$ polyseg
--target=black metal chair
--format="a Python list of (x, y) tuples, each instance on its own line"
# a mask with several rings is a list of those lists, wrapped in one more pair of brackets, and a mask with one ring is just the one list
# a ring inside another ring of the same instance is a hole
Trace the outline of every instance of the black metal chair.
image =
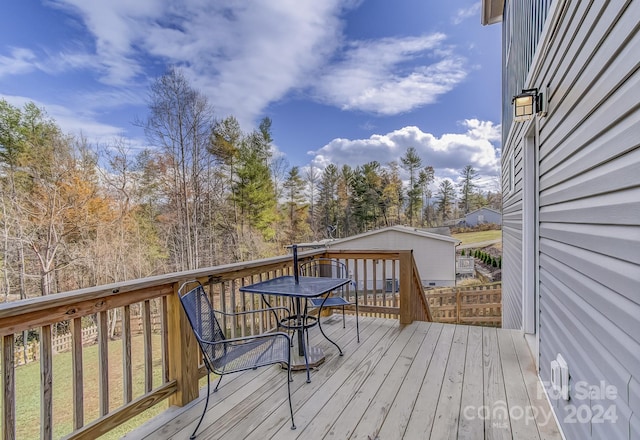
[[(223, 375), (274, 364), (283, 363), (287, 365), (287, 386), (292, 425), (291, 429), (295, 429), (291, 399), (291, 338), (285, 333), (279, 332), (267, 333), (244, 337), (226, 338), (223, 330), (216, 316), (238, 316), (268, 311), (276, 315), (280, 309), (286, 310), (286, 308), (277, 307), (230, 314), (213, 309), (210, 300), (201, 283), (195, 280), (184, 283), (177, 293), (195, 335), (202, 352), (204, 364), (208, 370), (207, 379), (207, 394), (205, 406), (199, 421), (190, 439), (194, 439), (206, 412), (208, 406), (210, 393), (210, 372), (219, 375), (219, 379), (213, 391), (217, 391)], [(185, 292), (186, 288), (191, 285), (196, 286)]]
[[(357, 287), (353, 279), (350, 285), (346, 285), (335, 291), (329, 293), (327, 298), (323, 297), (314, 298), (310, 299), (312, 306), (326, 308), (341, 308), (343, 316), (343, 328), (346, 328), (345, 319), (345, 306), (355, 305), (356, 324), (357, 342), (360, 342), (359, 335), (358, 308), (358, 296)], [(300, 273), (303, 276), (320, 277), (345, 278), (351, 278), (344, 263), (332, 258), (317, 258), (300, 264)], [(349, 297), (350, 289), (353, 289), (353, 294), (355, 298), (354, 302), (351, 302)], [(318, 323), (321, 329), (320, 319)]]

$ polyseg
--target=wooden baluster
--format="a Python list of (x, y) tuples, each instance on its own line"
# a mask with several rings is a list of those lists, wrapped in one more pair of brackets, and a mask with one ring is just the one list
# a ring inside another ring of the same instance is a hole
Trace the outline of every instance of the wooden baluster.
[[(389, 301), (389, 306), (394, 307), (398, 307), (397, 301), (399, 284), (398, 283), (398, 273), (396, 267), (399, 263), (396, 259), (391, 260), (390, 270), (391, 274), (387, 274), (392, 280), (391, 285), (391, 289)], [(395, 315), (391, 315), (390, 318), (395, 318)]]
[[(375, 306), (379, 306), (378, 300), (377, 295), (378, 297), (378, 291), (377, 282), (378, 278), (377, 269), (377, 261), (374, 259), (372, 259), (372, 265), (373, 293), (373, 305)], [(379, 317), (383, 316), (379, 313), (378, 312), (375, 316)]]
[[(269, 314), (264, 313), (260, 313), (259, 316), (259, 330), (258, 328), (259, 333), (263, 333), (270, 327), (266, 322), (269, 318)], [(255, 297), (252, 301), (254, 308), (258, 309), (263, 307), (261, 300), (258, 295), (252, 295)], [(258, 277), (258, 282), (262, 282), (264, 273), (260, 273)], [(258, 301), (258, 304), (255, 302)]]
[(84, 407), (83, 384), (83, 368), (82, 345), (82, 327), (81, 318), (75, 318), (71, 320), (72, 348), (72, 363), (73, 367), (72, 380), (73, 408), (73, 425), (75, 431), (84, 425)]
[[(236, 290), (236, 281), (232, 279), (230, 290), (230, 308), (232, 309), (232, 313), (236, 313), (236, 298), (235, 294)], [(231, 338), (237, 337), (236, 333), (237, 323), (237, 317), (234, 315), (231, 319)]]
[(108, 373), (109, 369), (108, 360), (108, 312), (105, 310), (97, 313), (98, 327), (98, 359), (99, 363), (98, 367), (99, 381), (99, 405), (100, 417), (109, 413), (109, 378)]
[[(248, 315), (242, 315), (240, 319), (241, 333), (242, 337), (248, 336), (247, 329), (247, 323)], [(243, 312), (247, 310), (246, 295), (248, 295), (244, 292), (240, 292), (241, 298), (240, 297), (241, 309)], [(245, 286), (245, 276), (240, 279), (241, 286)]]
[(131, 341), (131, 319), (130, 306), (126, 305), (123, 309), (122, 323), (123, 363), (123, 399), (125, 404), (131, 402), (133, 398), (132, 360), (131, 357), (132, 350)]
[[(220, 310), (225, 313), (228, 313), (227, 306), (227, 282), (223, 282), (220, 286), (220, 306), (221, 306)], [(223, 315), (220, 324), (225, 335), (230, 334), (227, 332), (228, 324), (228, 320), (226, 315)]]
[(161, 303), (161, 329), (162, 351), (162, 377), (163, 383), (168, 383), (170, 375), (169, 372), (169, 363), (168, 358), (169, 348), (168, 325), (168, 318), (167, 314), (168, 306), (168, 301), (166, 296), (163, 296)]
[[(387, 278), (386, 273), (387, 260), (385, 259), (381, 259), (382, 271), (382, 282), (383, 286), (382, 291), (382, 306), (387, 307), (389, 307), (387, 296), (386, 283)], [(386, 313), (382, 315), (383, 317), (388, 319), (391, 316), (387, 313)]]
[[(361, 263), (363, 275), (362, 273), (363, 289), (364, 295), (363, 300), (363, 304), (366, 306), (370, 304), (369, 298), (368, 283), (368, 274), (367, 261), (371, 261), (366, 259), (361, 259), (362, 265)], [(356, 267), (358, 267), (358, 264), (356, 264)]]
[(153, 360), (152, 356), (153, 352), (152, 347), (152, 326), (151, 319), (150, 300), (145, 300), (142, 305), (144, 344), (144, 358), (145, 380), (145, 393), (150, 392), (153, 388)]

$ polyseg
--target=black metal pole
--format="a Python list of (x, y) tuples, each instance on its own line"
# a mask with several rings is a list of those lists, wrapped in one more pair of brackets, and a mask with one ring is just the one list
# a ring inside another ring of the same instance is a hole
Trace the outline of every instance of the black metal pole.
[(293, 256), (294, 276), (295, 284), (299, 284), (299, 270), (298, 263), (297, 246), (295, 243), (292, 247), (293, 252)]

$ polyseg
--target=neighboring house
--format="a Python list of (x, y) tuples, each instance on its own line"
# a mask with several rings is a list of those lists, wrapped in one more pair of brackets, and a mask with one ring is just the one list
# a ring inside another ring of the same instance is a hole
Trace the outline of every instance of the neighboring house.
[(464, 226), (465, 222), (465, 218), (455, 218), (457, 219), (452, 219), (443, 221), (442, 225), (446, 227), (460, 227)]
[[(413, 254), (423, 285), (427, 287), (440, 286), (455, 286), (456, 274), (455, 248), (461, 242), (453, 237), (438, 234), (415, 228), (400, 226), (392, 226), (342, 239), (338, 239), (326, 244), (328, 249), (345, 250), (413, 250)], [(385, 268), (386, 279), (392, 282), (393, 277), (391, 268)], [(372, 268), (367, 268), (367, 274), (374, 274)], [(378, 268), (377, 274), (382, 273), (382, 268)], [(399, 275), (396, 271), (396, 281)], [(366, 281), (372, 283), (371, 279)]]
[[(483, 0), (482, 24), (502, 22), (503, 62), (502, 160), (503, 192), (503, 327), (521, 329), (530, 346), (557, 419), (567, 439), (640, 439), (640, 54), (640, 1), (516, 0)], [(538, 89), (542, 109), (530, 121), (514, 121), (511, 99), (527, 89)]]
[(502, 214), (499, 212), (489, 208), (484, 207), (468, 213), (465, 217), (465, 225), (471, 227), (483, 224), (493, 224), (502, 225)]

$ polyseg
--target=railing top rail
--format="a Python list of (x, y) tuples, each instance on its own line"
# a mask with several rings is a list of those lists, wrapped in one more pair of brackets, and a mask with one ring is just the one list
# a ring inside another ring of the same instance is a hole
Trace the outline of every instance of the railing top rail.
[[(93, 308), (98, 307), (101, 300), (123, 295), (133, 292), (147, 292), (145, 299), (163, 295), (167, 292), (159, 287), (181, 282), (187, 279), (194, 279), (211, 280), (218, 282), (235, 279), (239, 277), (262, 273), (266, 270), (284, 269), (292, 264), (290, 255), (281, 256), (204, 268), (193, 270), (153, 276), (145, 278), (102, 285), (54, 294), (42, 297), (37, 297), (0, 304), (0, 323), (10, 318), (13, 322), (16, 316), (56, 310), (58, 315), (66, 313), (70, 317), (84, 315), (68, 308), (81, 303), (94, 302)], [(304, 258), (327, 254), (344, 258), (356, 258), (364, 256), (372, 257), (378, 255), (385, 258), (396, 259), (403, 253), (411, 251), (363, 250), (337, 250), (325, 248), (300, 252), (298, 257)]]
[[(266, 270), (289, 267), (291, 263), (291, 257), (286, 255), (276, 257), (217, 266), (188, 271), (165, 274), (139, 279), (108, 284), (54, 294), (42, 297), (37, 297), (0, 304), (0, 320), (20, 314), (29, 313), (56, 308), (62, 308), (85, 301), (93, 301), (117, 295), (122, 295), (130, 292), (154, 288), (182, 281), (186, 279), (212, 279), (219, 281), (236, 278), (238, 273), (246, 272), (246, 276)], [(326, 253), (324, 249), (302, 252), (299, 257), (307, 257)]]

